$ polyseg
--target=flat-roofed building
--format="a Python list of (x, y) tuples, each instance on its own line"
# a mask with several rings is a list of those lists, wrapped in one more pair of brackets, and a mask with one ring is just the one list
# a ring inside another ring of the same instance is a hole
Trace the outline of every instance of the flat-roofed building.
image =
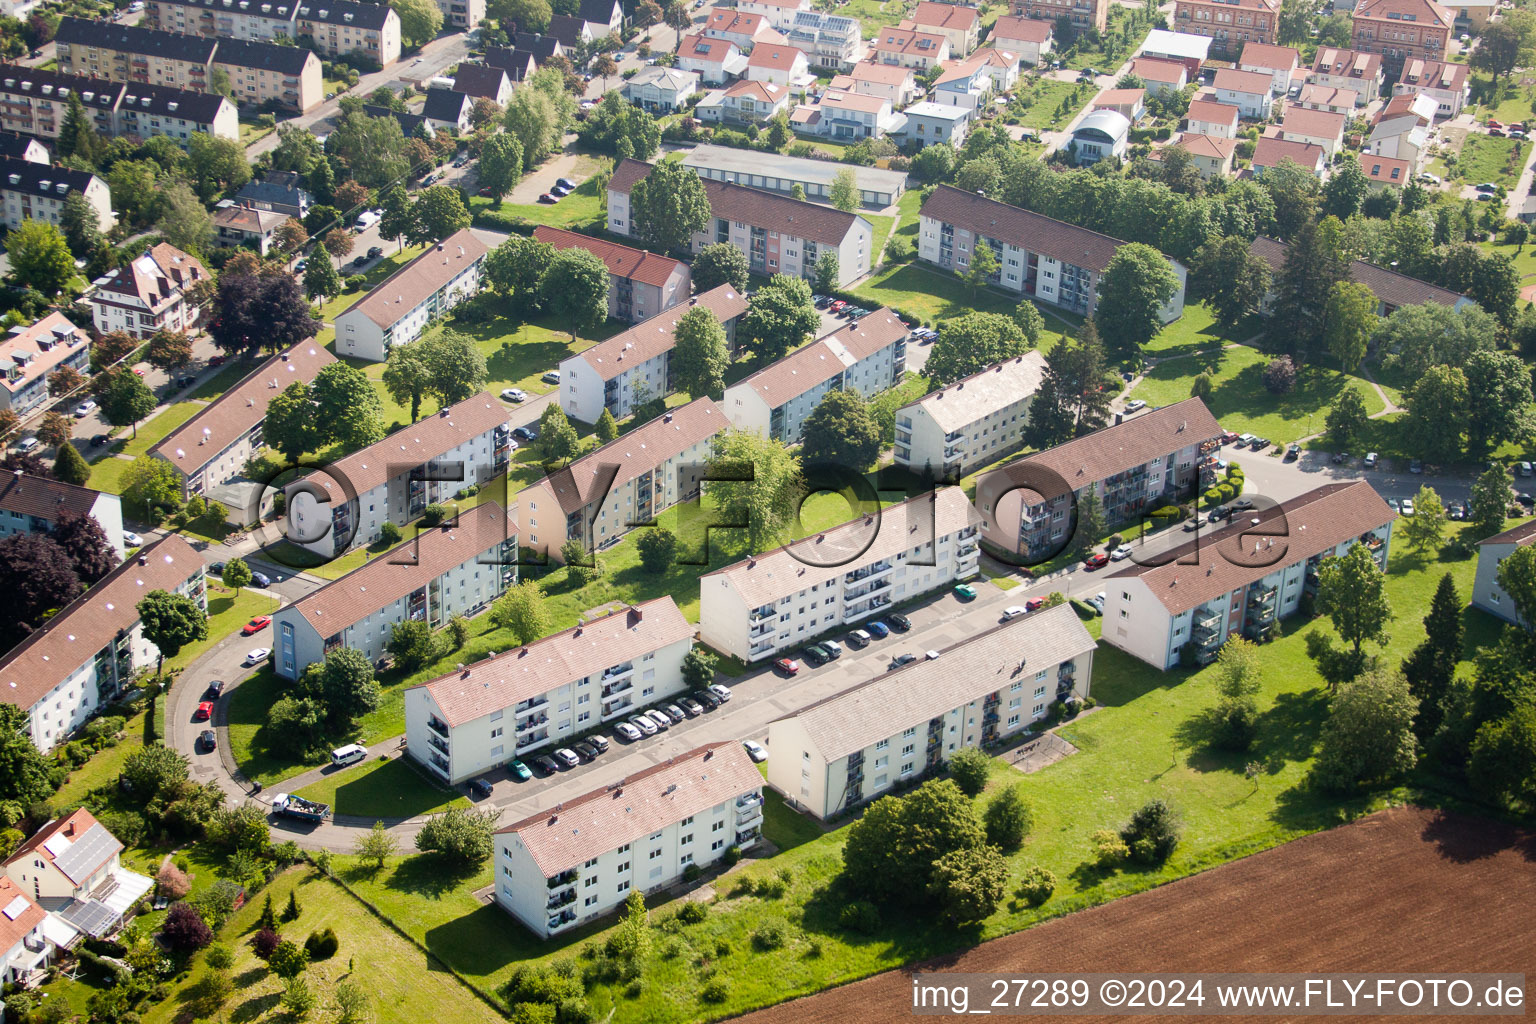
[(1425, 95), (1436, 103), (1438, 118), (1456, 117), (1465, 106), (1468, 94), (1468, 65), (1460, 63), (1424, 60), (1413, 58), (1405, 61), (1401, 75), (1392, 87), (1394, 96), (1409, 95)]
[(512, 447), (506, 408), (495, 395), (483, 391), (401, 429), (375, 443), (316, 470), (286, 486), (289, 541), (328, 559), (379, 541), (386, 521), (402, 527), (420, 517), (431, 503), (451, 504), (454, 494), (471, 485), (484, 488), (507, 467)]
[(785, 32), (789, 42), (803, 50), (813, 66), (823, 70), (848, 71), (865, 57), (867, 49), (859, 20), (851, 17), (814, 11), (796, 11), (789, 27)]
[(1136, 56), (1172, 61), (1183, 65), (1192, 80), (1199, 75), (1202, 67), (1209, 59), (1213, 40), (1207, 35), (1153, 28), (1148, 34)]
[(371, 290), (368, 294), (336, 318), (336, 344), (338, 353), (382, 363), (392, 347), (414, 341), (428, 324), (480, 290), (488, 246), (466, 227), (431, 247)]
[(762, 777), (740, 744), (733, 740), (701, 746), (638, 772), (607, 788), (597, 789), (500, 829), (495, 836), (495, 901), (540, 939), (562, 934), (578, 923), (598, 918), (622, 906), (631, 891), (647, 892), (673, 886), (693, 867), (705, 868), (721, 860), (730, 849), (746, 849), (756, 842), (762, 826)]
[(786, 356), (725, 390), (722, 406), (734, 425), (793, 445), (802, 438), (806, 420), (829, 390), (855, 390), (869, 398), (901, 382), (906, 370), (906, 343), (910, 328), (887, 307), (859, 319), (844, 324), (835, 331)]
[(152, 668), (159, 652), (143, 635), (137, 605), (150, 591), (161, 590), (187, 596), (206, 611), (204, 564), (200, 555), (180, 536), (173, 534), (142, 549), (135, 558), (123, 563), (50, 618), (0, 659), (0, 699), (27, 712), (30, 737), (40, 750), (47, 751), (70, 736), (103, 705), (116, 699), (144, 668)]
[(1060, 605), (1003, 623), (938, 652), (938, 657), (917, 661), (874, 677), (769, 724), (768, 782), (790, 805), (825, 821), (943, 767), (960, 748), (989, 746), (1007, 740), (1046, 716), (1054, 703), (1072, 696), (1088, 697), (1096, 643), (1070, 606)]
[(534, 238), (559, 250), (581, 248), (601, 258), (609, 271), (609, 315), (613, 318), (635, 323), (657, 316), (688, 298), (691, 287), (691, 272), (688, 265), (674, 259), (564, 229), (540, 225), (534, 229)]
[(949, 41), (951, 56), (966, 57), (978, 46), (981, 24), (981, 13), (979, 9), (969, 5), (931, 0), (919, 0), (910, 17), (902, 21), (899, 26), (942, 35)]
[(516, 513), (524, 545), (539, 556), (562, 562), (561, 547), (569, 540), (578, 540), (588, 552), (598, 551), (620, 541), (635, 527), (648, 523), (664, 510), (698, 495), (715, 436), (731, 424), (715, 402), (707, 396), (667, 412), (527, 486), (518, 493)]
[(277, 674), (287, 679), (298, 679), (308, 665), (322, 661), (335, 648), (346, 647), (360, 652), (371, 662), (384, 656), (394, 627), (408, 621), (422, 621), (435, 631), (456, 616), (471, 617), (488, 607), (515, 577), (516, 545), (515, 520), (496, 501), (486, 501), (438, 527), (421, 530), (413, 541), (386, 556), (378, 557), (274, 613), (272, 664)]
[(1536, 538), (1536, 520), (1529, 520), (1478, 542), (1478, 559), (1471, 601), (1472, 606), (1515, 625), (1529, 628), (1529, 624), (1522, 622), (1514, 602), (1498, 583), (1498, 570), (1500, 563), (1520, 548), (1530, 545)]
[(669, 595), (623, 608), (523, 646), (503, 652), (405, 690), (406, 752), (442, 781), (454, 786), (520, 758), (562, 745), (636, 710), (682, 692), (686, 687), (680, 666), (692, 647), (694, 630)]
[(960, 487), (944, 487), (882, 509), (878, 515), (863, 516), (800, 541), (738, 562), (700, 577), (700, 638), (709, 647), (749, 662), (759, 662), (873, 616), (913, 597), (974, 576), (979, 561), (978, 518)]
[(1257, 641), (1270, 638), (1278, 620), (1296, 611), (1305, 596), (1315, 596), (1318, 567), (1326, 557), (1345, 554), (1357, 543), (1368, 545), (1379, 567), (1385, 568), (1394, 519), (1398, 516), (1364, 480), (1325, 485), (1274, 507), (1245, 512), (1221, 528), (1163, 554), (1156, 565), (1129, 565), (1103, 580), (1107, 599), (1102, 640), (1159, 669), (1169, 669), (1188, 659), (1189, 663), (1208, 664), (1230, 636), (1240, 634)]
[(1103, 31), (1107, 25), (1108, 0), (1014, 0), (1012, 13), (1031, 19), (1054, 23), (1058, 18), (1065, 18), (1076, 28), (1080, 30), (1091, 27)]
[(901, 135), (908, 144), (915, 144), (919, 149), (931, 144), (946, 142), (958, 149), (962, 147), (976, 113), (973, 109), (924, 100), (913, 104), (903, 112), (907, 120), (905, 128)]
[(1037, 351), (1032, 351), (945, 386), (896, 411), (894, 461), (930, 478), (955, 479), (973, 469), (993, 462), (1021, 445), (1031, 402), (1043, 379), (1046, 359)]
[(89, 368), (90, 337), (85, 331), (77, 327), (59, 312), (53, 311), (31, 325), (14, 327), (0, 342), (0, 408), (24, 417), (49, 399), (48, 376), (61, 367), (67, 367), (84, 374)]
[(106, 232), (117, 224), (107, 183), (92, 173), (15, 158), (0, 158), (0, 208), (5, 226), (13, 230), (28, 220), (37, 220), (56, 226), (60, 226), (65, 200), (72, 194), (80, 194), (96, 214), (98, 225)]
[(0, 470), (0, 538), (25, 533), (52, 533), (61, 518), (90, 517), (100, 527), (119, 559), (125, 554), (121, 500), (118, 495), (62, 482), (48, 477), (27, 475), (18, 471)]
[(727, 283), (690, 298), (666, 312), (560, 362), (560, 404), (570, 418), (594, 424), (606, 410), (617, 419), (625, 419), (647, 400), (669, 394), (675, 389), (670, 359), (676, 342), (675, 332), (678, 320), (693, 308), (708, 308), (724, 329), (729, 347), (733, 350), (737, 323), (748, 307), (746, 296)]
[[(831, 162), (760, 152), (751, 152), (724, 146), (701, 144), (683, 152), (682, 163), (704, 179), (745, 186), (788, 196), (798, 184), (809, 202), (830, 204), (830, 191), (837, 174), (848, 167)], [(907, 173), (872, 167), (852, 168), (863, 206), (883, 208), (898, 202), (906, 187)], [(859, 68), (872, 67), (884, 69), (883, 65), (860, 64)]]
[(189, 293), (196, 283), (211, 280), (209, 272), (198, 259), (168, 243), (162, 242), (95, 281), (86, 298), (92, 308), (93, 324), (100, 333), (123, 331), (140, 340), (147, 340), (160, 331), (187, 331), (196, 326), (201, 317), (201, 307), (191, 300)]
[(1212, 42), (1212, 49), (1223, 55), (1237, 55), (1248, 41), (1269, 44), (1276, 42), (1280, 0), (1177, 0), (1173, 24), (1179, 33), (1208, 37)]
[[(1099, 278), (1122, 242), (1114, 238), (942, 184), (929, 196), (919, 215), (919, 258), (948, 270), (965, 270), (976, 242), (985, 240), (998, 259), (998, 269), (992, 281), (1008, 290), (1089, 316), (1096, 305)], [(1168, 259), (1179, 283), (1176, 293), (1158, 315), (1166, 323), (1182, 315), (1187, 271), (1179, 262)]]
[(1311, 84), (1352, 91), (1357, 94), (1359, 104), (1363, 106), (1379, 96), (1383, 83), (1383, 62), (1380, 54), (1325, 46), (1318, 49), (1312, 67), (1307, 76), (1307, 81)]

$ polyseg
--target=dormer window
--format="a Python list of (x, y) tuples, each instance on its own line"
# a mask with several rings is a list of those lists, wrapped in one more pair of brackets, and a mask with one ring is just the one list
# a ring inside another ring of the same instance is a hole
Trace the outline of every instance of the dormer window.
[(57, 192), (61, 195), (66, 194), (69, 186), (66, 182), (58, 182), (55, 187)]

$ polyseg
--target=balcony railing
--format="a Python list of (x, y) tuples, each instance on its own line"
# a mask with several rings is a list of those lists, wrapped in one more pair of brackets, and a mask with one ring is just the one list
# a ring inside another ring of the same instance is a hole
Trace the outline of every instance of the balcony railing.
[[(738, 809), (743, 809), (762, 806), (764, 802), (763, 797), (759, 794), (754, 793), (750, 794), (745, 794), (736, 800), (736, 805)], [(862, 752), (860, 752), (859, 760), (862, 762)]]
[(749, 617), (750, 621), (754, 623), (760, 622), (765, 619), (771, 618), (776, 615), (776, 606), (760, 606), (752, 611)]
[(883, 575), (890, 572), (894, 569), (894, 563), (883, 560), (870, 566), (845, 574), (845, 586), (851, 584)]
[(440, 736), (446, 739), (450, 736), (450, 729), (446, 723), (435, 717), (431, 717), (427, 723), (429, 728)]
[(548, 700), (547, 697), (540, 696), (535, 698), (531, 698), (522, 702), (515, 707), (514, 712), (517, 716), (534, 710), (547, 704)]
[(547, 879), (547, 889), (552, 890), (566, 886), (573, 885), (577, 880), (579, 876), (579, 871), (575, 868), (567, 870)]
[(517, 732), (522, 733), (535, 729), (546, 724), (549, 720), (548, 715), (546, 714), (525, 721), (517, 725)]
[(440, 739), (435, 735), (429, 735), (428, 740), (428, 745), (446, 755), (451, 755), (451, 750), (447, 743)]
[(567, 909), (557, 916), (549, 919), (548, 927), (550, 931), (556, 931), (568, 926), (576, 920), (577, 915), (574, 909)]
[(549, 900), (546, 905), (546, 910), (551, 911), (558, 910), (575, 902), (576, 898), (576, 893), (574, 889), (566, 889), (565, 891), (554, 897)]

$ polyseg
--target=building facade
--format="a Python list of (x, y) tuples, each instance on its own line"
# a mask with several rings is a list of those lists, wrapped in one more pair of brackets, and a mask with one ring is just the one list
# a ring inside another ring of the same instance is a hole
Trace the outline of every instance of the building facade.
[(1094, 28), (1104, 30), (1107, 24), (1107, 15), (1109, 4), (1106, 0), (1015, 0), (1012, 13), (1029, 19), (1053, 22), (1060, 18), (1067, 18), (1077, 29)]
[(1450, 10), (1431, 0), (1360, 0), (1353, 13), (1352, 47), (1360, 52), (1381, 54), (1387, 74), (1399, 73), (1407, 60), (1444, 61), (1448, 56), (1448, 46), (1453, 20)]
[(563, 229), (540, 225), (534, 229), (534, 238), (559, 250), (578, 248), (591, 252), (604, 262), (609, 272), (609, 317), (634, 324), (656, 316), (688, 299), (691, 289), (691, 271), (688, 265), (674, 259)]
[(73, 485), (47, 477), (29, 476), (19, 472), (0, 470), (0, 538), (23, 533), (52, 533), (61, 517), (68, 515), (88, 517), (95, 521), (120, 559), (125, 553), (121, 500), (118, 495)]
[(144, 140), (164, 134), (186, 149), (193, 134), (204, 134), (232, 140), (239, 139), (238, 112), (225, 97), (196, 91), (137, 83), (133, 85), (39, 69), (12, 66), (0, 73), (0, 124), (7, 129), (57, 140), (71, 96), (78, 97), (97, 130), (105, 137), (132, 135)]
[(1022, 445), (1032, 400), (1043, 379), (1046, 359), (1036, 350), (993, 366), (941, 388), (896, 411), (894, 461), (932, 479), (956, 480), (971, 470), (993, 462)]
[(1478, 542), (1478, 560), (1471, 601), (1472, 606), (1515, 625), (1525, 627), (1514, 602), (1498, 583), (1498, 568), (1501, 562), (1521, 547), (1529, 545), (1536, 537), (1536, 520), (1531, 520)]
[(5, 878), (47, 909), (50, 916), (45, 932), (62, 927), (79, 934), (100, 938), (115, 932), (131, 909), (155, 884), (151, 878), (121, 867), (123, 844), (84, 807), (64, 817), (49, 822), (27, 839), (5, 863)]
[(886, 28), (879, 31), (870, 46), (871, 59), (890, 65), (895, 65), (921, 72), (949, 60), (952, 54), (949, 42), (944, 35), (912, 28)]
[(1265, 72), (1250, 72), (1224, 68), (1217, 71), (1214, 80), (1214, 94), (1217, 102), (1237, 107), (1243, 117), (1256, 120), (1267, 120), (1271, 115), (1275, 97), (1272, 76)]
[(485, 258), (490, 248), (466, 227), (431, 247), (378, 285), (354, 305), (336, 317), (336, 344), (338, 353), (377, 362), (385, 361), (392, 347), (418, 339), (426, 325), (445, 314), (460, 302), (478, 293), (483, 280)]
[(13, 328), (0, 342), (0, 368), (4, 375), (0, 380), (0, 409), (8, 410), (23, 418), (49, 399), (48, 376), (61, 367), (67, 367), (83, 374), (88, 372), (90, 361), (90, 336), (83, 330), (76, 327), (61, 313), (54, 311), (29, 326)]
[(784, 30), (789, 43), (805, 52), (811, 65), (824, 70), (847, 71), (866, 57), (867, 44), (862, 35), (860, 22), (855, 18), (812, 11), (796, 11), (789, 27)]
[[(809, 202), (830, 204), (830, 191), (837, 174), (847, 167), (822, 160), (793, 157), (778, 154), (746, 151), (731, 147), (701, 144), (683, 152), (682, 163), (696, 172), (700, 177), (789, 196), (798, 184)], [(875, 208), (884, 208), (897, 202), (906, 189), (907, 173), (872, 167), (852, 168), (862, 204)], [(873, 66), (863, 63), (860, 68)]]
[(678, 111), (685, 105), (688, 98), (698, 92), (699, 74), (695, 72), (657, 66), (645, 68), (625, 83), (622, 90), (626, 99), (643, 110), (655, 114), (668, 114)]
[(1280, 3), (1276, 0), (1176, 0), (1173, 28), (1179, 32), (1207, 37), (1212, 40), (1212, 49), (1223, 55), (1237, 56), (1248, 42), (1271, 44), (1276, 42)]
[(198, 325), (202, 310), (193, 293), (195, 285), (212, 280), (206, 268), (198, 259), (168, 243), (162, 242), (96, 281), (85, 299), (91, 304), (94, 327), (101, 333), (123, 331), (140, 340), (147, 340), (159, 331), (187, 331)]
[(383, 68), (399, 59), (401, 47), (400, 20), (390, 7), (353, 0), (294, 0), (254, 3), (237, 0), (148, 0), (143, 24), (148, 28), (206, 37), (265, 42), (288, 40), (331, 58), (359, 55)]
[(968, 5), (930, 0), (919, 0), (908, 21), (902, 22), (901, 27), (911, 27), (921, 31), (940, 34), (948, 40), (952, 57), (966, 57), (978, 46), (981, 23), (981, 13), (979, 9)]
[(71, 193), (80, 194), (96, 213), (98, 225), (105, 233), (117, 224), (108, 184), (94, 174), (12, 157), (0, 158), (0, 208), (5, 226), (13, 230), (28, 220), (39, 220), (56, 226), (60, 225), (65, 201)]
[(1392, 87), (1394, 96), (1428, 96), (1437, 106), (1436, 116), (1440, 118), (1456, 117), (1465, 106), (1468, 95), (1468, 68), (1465, 64), (1436, 61), (1426, 61), (1414, 58), (1405, 61), (1401, 74)]
[(1002, 16), (995, 21), (988, 41), (991, 46), (1017, 54), (1024, 63), (1037, 64), (1051, 51), (1054, 41), (1054, 32), (1052, 24), (1046, 21), (1016, 16)]
[(1379, 96), (1383, 83), (1383, 62), (1380, 54), (1332, 47), (1319, 47), (1313, 65), (1307, 76), (1307, 81), (1311, 84), (1352, 91), (1357, 94), (1359, 104), (1364, 105)]

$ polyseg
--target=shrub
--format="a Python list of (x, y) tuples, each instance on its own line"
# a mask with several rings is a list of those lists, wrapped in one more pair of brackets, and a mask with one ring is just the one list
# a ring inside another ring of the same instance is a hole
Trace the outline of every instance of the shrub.
[(785, 945), (789, 937), (789, 930), (787, 925), (783, 920), (772, 919), (765, 922), (754, 931), (751, 939), (754, 949), (763, 952), (777, 950)]
[(765, 877), (756, 880), (754, 884), (754, 893), (762, 898), (775, 899), (782, 898), (787, 890), (787, 885), (782, 879)]
[(361, 290), (366, 284), (366, 279), (365, 275), (359, 274), (353, 274), (345, 278), (344, 282), (345, 288), (349, 291)]
[(296, 977), (308, 966), (309, 957), (304, 948), (291, 941), (282, 940), (268, 958), (269, 969), (278, 976), (285, 979)]
[(855, 901), (845, 905), (839, 913), (839, 923), (844, 929), (870, 935), (880, 928), (880, 912), (874, 904), (867, 901)]
[(1234, 697), (1222, 697), (1208, 715), (1213, 742), (1222, 749), (1239, 752), (1249, 750), (1256, 736), (1258, 723), (1257, 707), (1251, 699)]
[(698, 864), (694, 863), (690, 863), (685, 868), (683, 874), (684, 880), (690, 882), (698, 880), (702, 875), (702, 870)]
[(1092, 834), (1089, 841), (1093, 844), (1094, 858), (1101, 867), (1113, 867), (1123, 863), (1129, 858), (1130, 852), (1128, 845), (1118, 834), (1109, 830), (1098, 830)]
[(1049, 870), (1040, 866), (1033, 866), (1025, 871), (1016, 894), (1034, 908), (1045, 903), (1053, 893), (1057, 882), (1055, 875)]
[(390, 521), (385, 521), (380, 528), (380, 535), (383, 542), (390, 545), (398, 544), (402, 538), (402, 534), (399, 526)]
[(907, 262), (913, 258), (914, 248), (910, 240), (898, 235), (893, 235), (887, 244), (885, 252), (887, 261), (894, 264)]
[(251, 944), (254, 954), (263, 961), (267, 961), (282, 941), (280, 937), (273, 929), (264, 928), (257, 931), (251, 940)]
[(1280, 356), (1269, 363), (1264, 370), (1262, 377), (1265, 388), (1273, 394), (1280, 395), (1290, 394), (1294, 389), (1297, 381), (1297, 369), (1289, 356)]
[(426, 506), (421, 519), (423, 527), (436, 527), (448, 519), (450, 512), (448, 507), (441, 504), (434, 503)]
[(1129, 848), (1130, 854), (1137, 860), (1147, 864), (1160, 864), (1166, 861), (1179, 841), (1178, 824), (1175, 815), (1165, 802), (1159, 799), (1151, 801), (1136, 812), (1120, 833), (1120, 837)]
[(949, 769), (951, 776), (955, 782), (966, 795), (974, 798), (984, 790), (988, 776), (991, 758), (976, 747), (963, 747), (950, 758)]
[(306, 940), (304, 948), (309, 957), (310, 961), (315, 962), (327, 960), (335, 956), (339, 948), (339, 940), (331, 927), (327, 927), (321, 932), (312, 932)]
[(696, 924), (702, 922), (708, 915), (708, 906), (702, 902), (689, 900), (681, 907), (676, 915), (677, 919), (686, 924)]
[(184, 898), (190, 890), (190, 881), (184, 873), (173, 864), (166, 863), (156, 875), (156, 880), (159, 894), (171, 900), (178, 900)]
[(741, 858), (742, 852), (739, 846), (733, 845), (728, 847), (722, 859), (727, 866), (735, 865)]
[(172, 906), (160, 933), (161, 940), (168, 949), (180, 953), (190, 953), (209, 945), (213, 937), (211, 929), (194, 908), (185, 903), (178, 903)]
[(728, 996), (728, 988), (724, 981), (718, 978), (713, 978), (702, 986), (700, 990), (700, 997), (703, 1001), (716, 1004), (724, 1002)]
[(1017, 787), (1009, 787), (987, 806), (983, 816), (988, 842), (1006, 852), (1010, 852), (1019, 848), (1032, 826), (1032, 810), (1019, 794)]

